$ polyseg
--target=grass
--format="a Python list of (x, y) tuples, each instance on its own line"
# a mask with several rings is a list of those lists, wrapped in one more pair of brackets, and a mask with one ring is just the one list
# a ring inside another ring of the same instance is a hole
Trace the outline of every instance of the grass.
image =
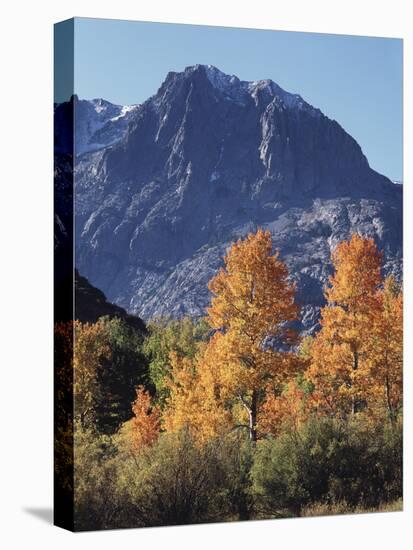
[(376, 507), (365, 507), (361, 506), (353, 507), (349, 506), (345, 501), (333, 504), (317, 503), (306, 507), (302, 512), (302, 517), (310, 517), (334, 515), (353, 514), (384, 512), (395, 512), (403, 510), (403, 502), (401, 498), (395, 501), (387, 503), (383, 503)]

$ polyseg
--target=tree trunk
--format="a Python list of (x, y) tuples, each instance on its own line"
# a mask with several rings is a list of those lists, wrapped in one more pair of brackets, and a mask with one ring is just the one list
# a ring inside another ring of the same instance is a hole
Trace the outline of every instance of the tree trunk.
[[(359, 356), (357, 351), (354, 351), (353, 354), (353, 371), (356, 371), (358, 368), (359, 360)], [(352, 401), (351, 414), (354, 415), (355, 415), (356, 411), (356, 406), (357, 404), (354, 395), (352, 397)]]
[(249, 421), (250, 437), (251, 441), (255, 444), (257, 437), (256, 422), (257, 424), (257, 393), (254, 389), (253, 392), (251, 402), (251, 407), (249, 413)]
[(395, 419), (395, 417), (392, 404), (391, 402), (390, 389), (390, 385), (388, 376), (386, 376), (385, 382), (386, 396), (388, 412), (391, 423), (393, 426)]

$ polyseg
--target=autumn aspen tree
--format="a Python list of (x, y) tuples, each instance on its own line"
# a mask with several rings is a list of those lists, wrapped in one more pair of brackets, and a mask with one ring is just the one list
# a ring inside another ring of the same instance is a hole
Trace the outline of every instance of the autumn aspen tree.
[(281, 261), (277, 252), (273, 255), (270, 231), (258, 230), (257, 234), (251, 234), (233, 244), (224, 259), (224, 266), (209, 283), (209, 288), (212, 293), (211, 305), (207, 311), (207, 321), (216, 332), (210, 344), (214, 346), (214, 364), (210, 366), (215, 372), (214, 378), (219, 386), (221, 398), (226, 402), (238, 402), (247, 413), (247, 426), (252, 442), (257, 440), (257, 416), (261, 405), (265, 397), (265, 388), (270, 382), (281, 383), (294, 375), (295, 364), (293, 354), (279, 350), (296, 342), (296, 336), (288, 325), (297, 318), (298, 308), (294, 301), (295, 287), (289, 280), (289, 275), (286, 265)]
[(378, 293), (379, 307), (376, 314), (373, 330), (370, 335), (371, 345), (372, 366), (371, 370), (372, 388), (370, 400), (376, 409), (385, 409), (391, 422), (394, 423), (402, 406), (403, 390), (403, 295), (400, 287), (396, 282), (393, 276), (388, 276), (385, 281), (383, 287)]
[(320, 405), (333, 414), (349, 412), (354, 415), (365, 402), (371, 382), (370, 377), (371, 358), (370, 347), (371, 341), (370, 337), (379, 305), (377, 292), (381, 283), (381, 255), (372, 239), (353, 234), (350, 240), (339, 243), (332, 255), (334, 271), (325, 292), (327, 304), (321, 311), (321, 330), (317, 335), (313, 344), (311, 365), (307, 375), (320, 393), (321, 398)]
[(130, 423), (130, 433), (132, 441), (132, 447), (135, 452), (139, 452), (144, 447), (152, 445), (158, 438), (160, 430), (160, 412), (158, 407), (152, 404), (150, 394), (144, 390), (143, 385), (136, 388), (136, 399), (132, 405), (132, 410), (134, 415)]

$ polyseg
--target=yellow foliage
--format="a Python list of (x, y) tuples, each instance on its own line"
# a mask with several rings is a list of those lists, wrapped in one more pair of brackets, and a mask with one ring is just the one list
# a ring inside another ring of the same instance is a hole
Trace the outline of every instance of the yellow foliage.
[(370, 332), (371, 348), (371, 380), (370, 403), (372, 408), (376, 409), (379, 415), (385, 409), (391, 420), (395, 419), (402, 407), (403, 391), (403, 294), (393, 277), (389, 276), (385, 281), (383, 287), (378, 293), (379, 308), (376, 313), (373, 326)]
[(93, 406), (93, 397), (97, 391), (97, 373), (103, 358), (110, 360), (112, 356), (111, 350), (107, 340), (107, 331), (104, 319), (100, 319), (96, 323), (92, 324), (75, 321), (74, 326), (74, 333), (73, 386), (75, 417), (83, 426), (92, 410)]
[(246, 239), (235, 242), (224, 259), (225, 266), (210, 282), (208, 286), (213, 295), (210, 306), (207, 310), (208, 315), (207, 320), (213, 328), (227, 332), (232, 331), (243, 337), (252, 346), (256, 348), (261, 347), (267, 337), (271, 336), (285, 342), (294, 340), (294, 334), (286, 327), (285, 323), (297, 319), (298, 309), (294, 301), (295, 286), (289, 282), (287, 266), (279, 259), (278, 251), (272, 254), (271, 232), (260, 230), (255, 234), (249, 234)]
[(170, 354), (171, 370), (171, 376), (167, 383), (171, 393), (167, 399), (167, 406), (163, 418), (165, 431), (176, 432), (184, 428), (188, 428), (196, 439), (203, 441), (227, 431), (230, 424), (230, 416), (223, 406), (223, 402), (214, 381), (214, 370), (210, 362), (211, 354), (207, 351), (213, 349), (213, 343), (209, 348), (195, 359), (181, 356), (174, 352)]
[(225, 266), (208, 284), (213, 295), (206, 320), (216, 332), (205, 345), (201, 346), (194, 358), (182, 357), (175, 353), (170, 354), (171, 376), (168, 385), (170, 392), (163, 420), (166, 431), (176, 431), (187, 426), (202, 440), (240, 427), (247, 428), (252, 439), (256, 440), (256, 428), (257, 412), (265, 396), (264, 388), (270, 381), (274, 384), (282, 383), (297, 371), (299, 363), (294, 354), (283, 351), (276, 351), (269, 344), (270, 339), (277, 344), (287, 346), (297, 342), (297, 337), (287, 324), (297, 318), (298, 308), (294, 301), (295, 287), (288, 281), (288, 270), (276, 253), (272, 254), (271, 234), (267, 231), (260, 230), (255, 234), (251, 234), (233, 244), (224, 259)]
[(366, 409), (369, 415), (374, 414), (373, 409), (387, 407), (390, 415), (400, 408), (402, 388), (402, 297), (392, 277), (383, 282), (381, 275), (381, 255), (372, 239), (353, 235), (350, 240), (339, 244), (332, 256), (335, 272), (325, 293), (328, 303), (321, 312), (321, 330), (316, 336), (311, 347), (311, 363), (306, 376), (316, 386), (320, 409), (326, 414), (343, 416)]
[[(253, 441), (268, 434), (276, 435), (283, 429), (296, 428), (311, 415), (344, 416), (361, 411), (371, 419), (382, 417), (384, 408), (393, 419), (402, 408), (402, 293), (391, 276), (383, 283), (381, 275), (381, 255), (373, 240), (356, 235), (338, 245), (332, 256), (334, 272), (325, 291), (327, 302), (321, 313), (321, 329), (315, 337), (305, 339), (297, 353), (292, 350), (298, 339), (288, 325), (297, 318), (298, 308), (294, 301), (295, 289), (289, 280), (286, 266), (273, 251), (270, 232), (259, 230), (232, 245), (224, 259), (224, 266), (209, 283), (212, 297), (206, 320), (215, 331), (212, 337), (192, 356), (170, 353), (170, 375), (166, 382), (169, 392), (163, 418), (165, 431), (175, 432), (188, 427), (197, 439), (202, 441), (238, 428), (247, 428)], [(308, 366), (305, 377), (312, 385), (303, 390), (293, 379)]]

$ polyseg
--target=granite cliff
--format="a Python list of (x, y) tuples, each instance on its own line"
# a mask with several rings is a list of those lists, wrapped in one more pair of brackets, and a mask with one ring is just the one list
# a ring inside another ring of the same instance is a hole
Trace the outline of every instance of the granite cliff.
[(209, 299), (207, 282), (220, 266), (226, 249), (234, 240), (259, 227), (269, 228), (273, 236), (274, 247), (279, 249), (297, 283), (298, 297), (302, 310), (302, 331), (311, 332), (316, 329), (319, 309), (323, 302), (323, 287), (331, 271), (330, 254), (337, 242), (356, 232), (373, 237), (384, 252), (385, 270), (401, 277), (402, 261), (402, 187), (371, 169), (359, 145), (339, 124), (295, 94), (288, 93), (270, 80), (247, 82), (226, 74), (211, 66), (195, 65), (179, 73), (169, 73), (156, 94), (117, 119), (123, 108), (109, 114), (109, 127), (97, 137), (85, 139), (84, 134), (94, 107), (88, 108), (78, 100), (74, 101), (75, 127), (79, 142), (98, 143), (98, 147), (82, 147), (75, 161), (75, 266), (113, 302), (145, 319), (163, 315), (176, 317), (201, 315)]

